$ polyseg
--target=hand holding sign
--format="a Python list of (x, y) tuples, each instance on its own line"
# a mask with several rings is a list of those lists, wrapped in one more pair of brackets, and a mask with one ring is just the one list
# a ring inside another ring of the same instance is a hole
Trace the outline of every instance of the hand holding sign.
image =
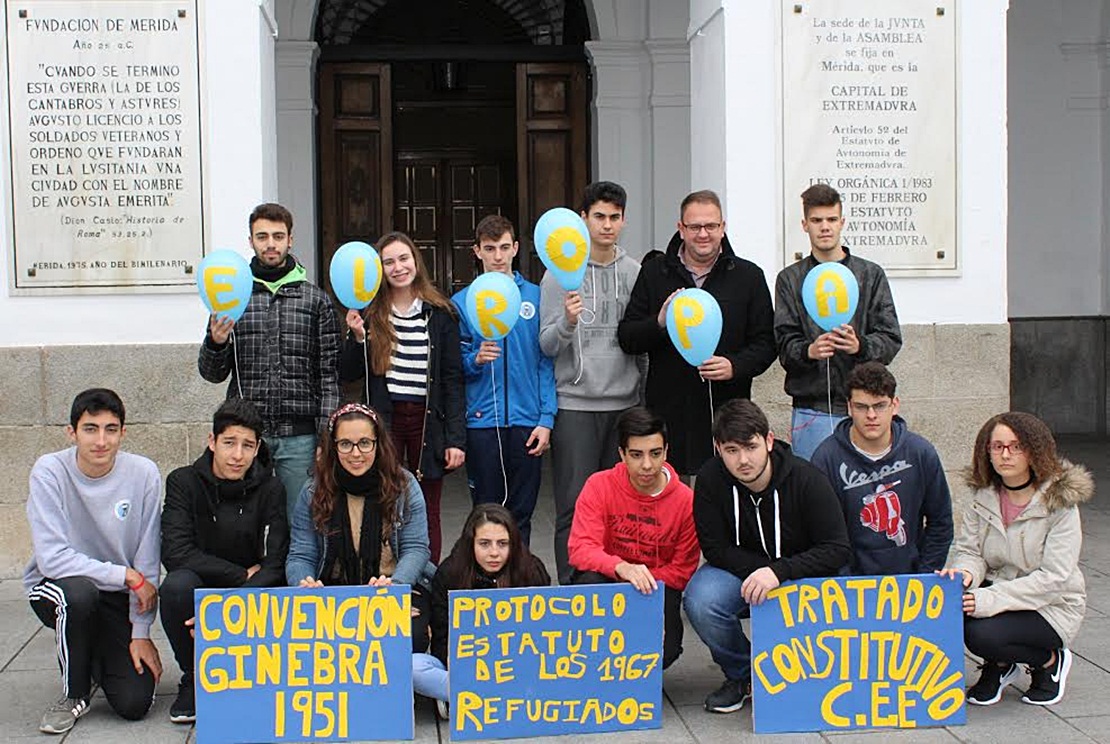
[(498, 272), (486, 272), (475, 279), (467, 291), (465, 302), (465, 313), (470, 324), (480, 336), (488, 341), (500, 340), (509, 334), (519, 317), (521, 302), (520, 292), (513, 279), (508, 275)]
[(369, 305), (378, 291), (383, 274), (380, 258), (372, 246), (362, 241), (351, 241), (341, 246), (332, 257), (329, 272), (331, 286), (337, 297), (344, 306), (351, 309), (362, 309)]
[(844, 265), (836, 262), (820, 263), (809, 271), (804, 279), (801, 292), (804, 306), (811, 319), (824, 331), (832, 331), (842, 325), (850, 323), (858, 306), (859, 292), (858, 281), (852, 272)]
[(212, 252), (201, 261), (198, 267), (196, 278), (199, 294), (206, 307), (220, 321), (237, 321), (244, 313), (250, 298), (253, 285), (253, 277), (248, 262), (237, 252), (225, 249)]
[(684, 289), (672, 298), (667, 309), (666, 323), (670, 339), (679, 353), (692, 366), (702, 365), (714, 355), (721, 334), (723, 321), (719, 304), (711, 294), (701, 289)]
[(557, 207), (544, 213), (538, 221), (534, 231), (534, 243), (541, 261), (566, 291), (573, 291), (579, 289), (583, 283), (589, 252), (589, 233), (586, 224), (578, 214), (564, 207)]

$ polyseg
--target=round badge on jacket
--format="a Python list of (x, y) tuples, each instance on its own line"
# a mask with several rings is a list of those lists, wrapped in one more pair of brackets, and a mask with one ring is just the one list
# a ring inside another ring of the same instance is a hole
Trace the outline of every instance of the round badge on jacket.
[(526, 301), (521, 303), (520, 310), (520, 317), (526, 320), (529, 320), (534, 317), (536, 310), (535, 305), (530, 302)]

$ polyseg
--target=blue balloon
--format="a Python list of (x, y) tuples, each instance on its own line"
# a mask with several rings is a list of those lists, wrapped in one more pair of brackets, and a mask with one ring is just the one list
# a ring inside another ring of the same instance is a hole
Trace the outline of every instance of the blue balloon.
[(250, 299), (253, 286), (253, 277), (249, 264), (245, 258), (236, 251), (221, 248), (210, 253), (199, 263), (196, 275), (196, 280), (199, 294), (209, 312), (221, 318), (229, 318), (233, 321), (238, 321), (245, 312)]
[(469, 323), (482, 338), (488, 340), (498, 340), (508, 335), (520, 316), (521, 300), (519, 289), (512, 277), (500, 272), (487, 272), (477, 277), (467, 290), (464, 309)]
[(566, 291), (578, 290), (583, 282), (588, 263), (590, 238), (586, 223), (578, 214), (563, 206), (546, 211), (537, 222), (534, 232), (534, 244), (541, 261)]
[(691, 288), (682, 290), (671, 301), (666, 313), (666, 324), (670, 339), (681, 356), (692, 366), (697, 366), (702, 364), (714, 355), (721, 336), (723, 321), (720, 307), (716, 299), (708, 291)]
[(850, 323), (858, 306), (859, 288), (857, 279), (847, 267), (837, 262), (828, 262), (819, 264), (809, 271), (804, 280), (801, 291), (803, 303), (810, 318), (823, 330), (827, 332), (841, 325)]
[(332, 289), (344, 307), (351, 309), (362, 309), (368, 306), (378, 292), (383, 274), (380, 258), (374, 248), (367, 243), (359, 241), (351, 241), (340, 246), (331, 259), (329, 274)]

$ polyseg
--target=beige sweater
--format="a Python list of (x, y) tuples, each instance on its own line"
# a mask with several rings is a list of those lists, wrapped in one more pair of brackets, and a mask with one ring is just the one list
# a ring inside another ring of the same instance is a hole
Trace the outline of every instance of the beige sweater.
[[(1084, 467), (1062, 460), (1063, 471), (1059, 476), (1041, 486), (1026, 509), (1006, 528), (1003, 523), (997, 490), (991, 489), (977, 490), (965, 512), (958, 532), (952, 567), (967, 571), (972, 577), (970, 588), (975, 600), (974, 617), (991, 617), (1008, 611), (1033, 610), (1041, 614), (1067, 645), (1079, 630), (1086, 608), (1085, 582), (1078, 563), (1082, 542), (1079, 504), (1090, 499), (1094, 492), (1094, 480)], [(980, 586), (985, 581), (991, 581), (990, 587)]]

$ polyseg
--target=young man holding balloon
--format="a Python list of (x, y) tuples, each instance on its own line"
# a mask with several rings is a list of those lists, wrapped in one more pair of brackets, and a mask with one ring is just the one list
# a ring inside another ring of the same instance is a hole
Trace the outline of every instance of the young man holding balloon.
[(851, 254), (840, 238), (845, 223), (840, 194), (828, 184), (815, 184), (802, 193), (803, 214), (802, 229), (809, 235), (811, 255), (783, 269), (777, 277), (774, 331), (780, 361), (786, 373), (784, 388), (793, 401), (791, 444), (794, 453), (807, 460), (847, 413), (844, 383), (855, 364), (872, 360), (888, 366), (902, 346), (899, 322), (886, 275), (879, 265)]
[[(689, 193), (680, 206), (681, 219), (664, 257), (642, 267), (618, 329), (619, 346), (628, 354), (648, 354), (649, 363), (646, 390), (646, 406), (663, 416), (671, 433), (670, 462), (680, 474), (692, 475), (713, 455), (711, 429), (713, 409), (730, 400), (750, 397), (752, 380), (767, 369), (775, 358), (772, 303), (764, 275), (759, 266), (736, 255), (728, 240), (719, 197), (712, 190)], [(687, 296), (681, 303), (684, 312), (675, 317), (671, 305), (681, 290), (700, 289), (707, 295)], [(668, 321), (676, 328), (670, 335), (679, 342), (668, 340)]]
[(467, 401), (467, 472), (473, 503), (499, 502), (511, 510), (527, 545), (530, 534), (530, 521), (538, 496), (541, 474), (541, 457), (548, 448), (556, 410), (556, 398), (553, 362), (540, 349), (539, 287), (527, 281), (511, 268), (518, 249), (512, 222), (499, 215), (487, 215), (476, 226), (475, 254), (485, 271), (470, 286), (452, 296), (460, 316), (460, 336)]
[(624, 223), (626, 191), (616, 183), (603, 181), (590, 184), (584, 192), (580, 215), (563, 208), (551, 209), (537, 224), (535, 238), (538, 253), (547, 268), (541, 284), (541, 321), (540, 344), (544, 353), (554, 359), (558, 411), (552, 437), (552, 461), (555, 508), (555, 551), (559, 583), (569, 584), (572, 571), (568, 558), (567, 542), (579, 493), (590, 475), (612, 467), (619, 460), (616, 421), (623, 412), (639, 403), (641, 374), (637, 358), (622, 351), (616, 342), (618, 325), (640, 270), (640, 264), (617, 245)]
[[(282, 205), (267, 203), (254, 208), (249, 219), (249, 242), (255, 254), (248, 267), (253, 280), (232, 311), (220, 312), (210, 304), (213, 314), (199, 352), (198, 366), (201, 377), (216, 384), (231, 376), (227, 397), (243, 397), (254, 403), (263, 419), (264, 437), (272, 455), (275, 471), (285, 488), (289, 514), (313, 465), (317, 433), (340, 402), (338, 380), (339, 329), (337, 315), (327, 295), (307, 280), (307, 272), (291, 254), (293, 217)], [(197, 282), (208, 281), (200, 275)]]

